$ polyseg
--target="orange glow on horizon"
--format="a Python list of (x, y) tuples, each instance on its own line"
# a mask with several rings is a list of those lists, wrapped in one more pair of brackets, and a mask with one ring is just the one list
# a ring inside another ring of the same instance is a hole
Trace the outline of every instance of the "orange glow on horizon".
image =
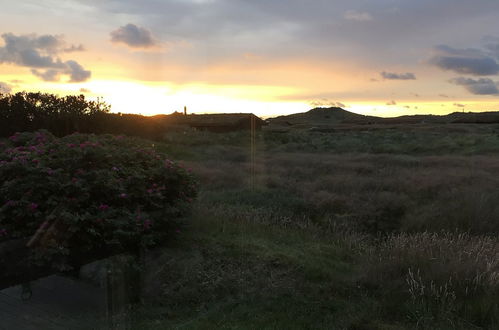
[[(304, 97), (312, 91), (296, 87), (268, 85), (269, 86), (254, 85), (222, 84), (218, 85), (205, 83), (177, 84), (169, 82), (145, 82), (130, 80), (92, 80), (82, 83), (44, 82), (33, 76), (28, 71), (20, 75), (15, 73), (14, 66), (3, 66), (0, 72), (3, 80), (12, 86), (12, 92), (27, 91), (37, 91), (62, 95), (83, 94), (92, 99), (99, 97), (112, 106), (112, 112), (135, 113), (146, 115), (166, 114), (182, 110), (186, 105), (189, 113), (235, 113), (240, 112), (253, 113), (264, 118), (307, 111), (317, 106), (311, 104), (312, 99)], [(482, 102), (475, 99), (443, 100), (417, 100), (413, 97), (406, 100), (398, 100), (392, 105), (388, 105), (387, 101), (376, 99), (370, 100), (355, 98), (341, 100), (346, 110), (361, 114), (385, 117), (419, 114), (430, 114), (441, 115), (459, 111), (493, 111), (499, 108), (499, 102), (486, 101)], [(323, 106), (329, 106), (326, 101)]]

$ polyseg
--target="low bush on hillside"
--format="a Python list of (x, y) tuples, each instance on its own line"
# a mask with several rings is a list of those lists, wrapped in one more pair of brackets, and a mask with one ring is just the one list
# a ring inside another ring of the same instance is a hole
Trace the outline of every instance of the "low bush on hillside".
[(141, 245), (154, 245), (168, 239), (176, 230), (176, 221), (185, 213), (196, 194), (195, 181), (189, 171), (156, 152), (153, 145), (142, 140), (109, 135), (100, 136), (75, 134), (58, 139), (46, 131), (38, 131), (34, 133), (17, 133), (4, 142), (0, 142), (0, 241), (19, 238), (30, 238), (36, 246), (37, 262), (49, 261), (55, 268), (66, 268), (69, 255), (97, 252), (111, 248), (120, 251), (134, 249)]

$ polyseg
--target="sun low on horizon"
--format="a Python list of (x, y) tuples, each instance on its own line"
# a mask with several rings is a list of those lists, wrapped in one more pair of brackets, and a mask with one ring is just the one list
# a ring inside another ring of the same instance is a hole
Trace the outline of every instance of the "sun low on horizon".
[(192, 0), (138, 1), (28, 0), (22, 2), (0, 1), (0, 93), (43, 92), (61, 95), (83, 94), (90, 99), (100, 98), (110, 105), (113, 112), (150, 115), (171, 113), (187, 107), (189, 113), (252, 113), (264, 117), (304, 112), (315, 107), (340, 107), (356, 113), (386, 117), (416, 114), (445, 114), (457, 111), (499, 111), (499, 2), (483, 0), (471, 1), (458, 0), (422, 1), (400, 0), (368, 2), (359, 0), (347, 1), (306, 1)]

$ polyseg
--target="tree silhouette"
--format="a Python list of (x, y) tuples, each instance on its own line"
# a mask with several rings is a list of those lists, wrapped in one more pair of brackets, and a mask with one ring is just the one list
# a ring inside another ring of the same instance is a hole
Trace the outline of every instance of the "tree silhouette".
[(76, 132), (101, 134), (105, 133), (130, 135), (153, 139), (160, 139), (164, 133), (168, 124), (168, 116), (158, 117), (149, 117), (132, 114), (116, 114), (110, 113), (110, 106), (100, 99), (94, 101), (85, 99), (85, 95), (75, 95), (62, 97), (52, 94), (44, 93), (20, 92), (15, 94), (0, 94), (0, 137), (7, 137), (17, 132), (34, 131), (40, 129), (46, 129), (55, 135), (61, 137)]

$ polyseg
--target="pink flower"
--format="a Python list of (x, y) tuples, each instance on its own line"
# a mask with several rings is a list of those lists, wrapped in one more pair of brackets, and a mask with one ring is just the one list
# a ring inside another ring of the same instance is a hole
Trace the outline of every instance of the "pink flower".
[(100, 210), (107, 210), (109, 207), (109, 205), (105, 204), (101, 204), (99, 207)]
[(146, 229), (147, 230), (148, 228), (149, 230), (152, 224), (152, 222), (151, 221), (146, 219), (145, 221), (144, 219), (144, 225), (143, 223), (144, 229)]
[(0, 229), (0, 237), (8, 235), (7, 234), (7, 230), (5, 229)]
[(38, 208), (38, 204), (34, 203), (30, 203), (30, 205), (28, 206), (30, 210), (34, 211)]
[(122, 193), (118, 196), (122, 198), (126, 198), (127, 196), (127, 194), (126, 193)]
[(175, 231), (176, 233), (180, 233), (181, 232), (180, 229), (176, 229)]

